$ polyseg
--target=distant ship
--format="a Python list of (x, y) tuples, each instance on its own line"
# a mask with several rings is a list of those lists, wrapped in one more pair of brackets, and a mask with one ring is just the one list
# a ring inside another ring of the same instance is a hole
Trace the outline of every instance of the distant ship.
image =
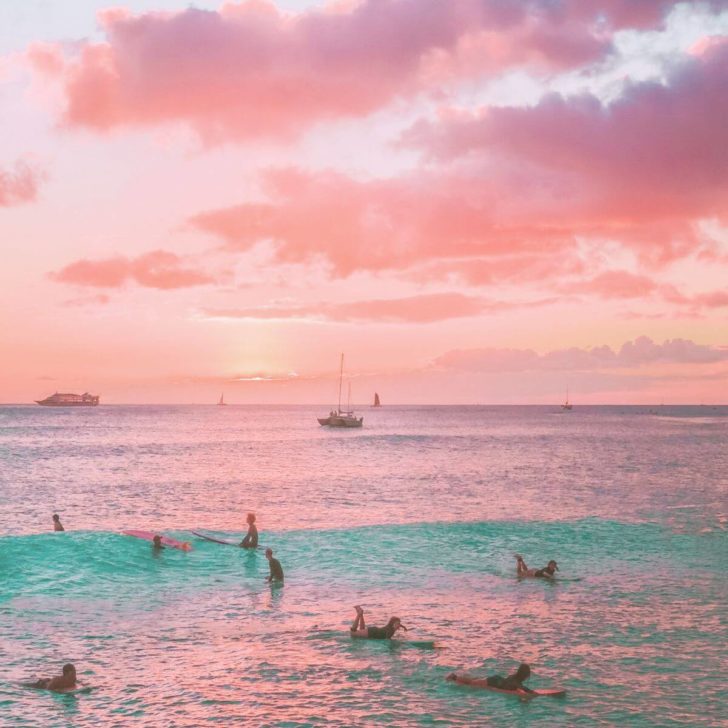
[(43, 400), (36, 400), (36, 403), (42, 406), (61, 407), (97, 406), (99, 404), (100, 396), (87, 393), (81, 395), (69, 393), (59, 393), (57, 392)]
[(217, 403), (218, 406), (225, 406), (228, 404), (224, 402), (224, 396), (222, 393), (219, 400)]
[(382, 406), (380, 400), (379, 394), (375, 392), (374, 397), (374, 402), (372, 406), (373, 407), (378, 408)]
[[(321, 418), (317, 418), (319, 425), (333, 427), (345, 427), (349, 428), (356, 427), (362, 427), (363, 421), (363, 417), (356, 417), (349, 403), (345, 412), (341, 407), (341, 392), (343, 377), (343, 370), (344, 356), (342, 352), (341, 356), (338, 406), (336, 410), (331, 410), (328, 417)], [(349, 402), (350, 402), (351, 387), (349, 384)]]
[(566, 398), (565, 402), (561, 405), (561, 409), (569, 411), (573, 409), (573, 405), (569, 402), (569, 391), (567, 387)]

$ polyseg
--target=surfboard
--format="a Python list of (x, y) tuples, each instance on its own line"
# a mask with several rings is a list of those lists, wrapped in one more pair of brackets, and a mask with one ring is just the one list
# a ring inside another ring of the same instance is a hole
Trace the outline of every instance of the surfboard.
[(514, 695), (525, 698), (545, 696), (554, 697), (562, 697), (566, 695), (566, 690), (560, 689), (550, 689), (536, 690), (529, 692), (522, 690), (508, 690), (486, 685), (482, 683), (475, 684), (463, 681), (457, 673), (453, 673), (453, 677), (448, 676), (448, 679), (458, 684), (504, 694)]
[(229, 541), (229, 540), (220, 539), (210, 536), (198, 531), (192, 530), (191, 533), (201, 539), (211, 542), (226, 545), (239, 546), (238, 542)]
[(131, 529), (122, 531), (123, 534), (152, 542), (155, 536), (161, 536), (161, 543), (165, 546), (185, 551), (189, 551), (192, 547), (189, 542), (183, 542), (161, 534), (149, 531)]

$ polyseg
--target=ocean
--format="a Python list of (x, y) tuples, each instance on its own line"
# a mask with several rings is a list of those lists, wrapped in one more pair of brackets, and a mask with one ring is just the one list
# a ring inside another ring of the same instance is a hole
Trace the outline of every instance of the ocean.
[[(550, 407), (387, 407), (365, 410), (362, 430), (327, 430), (316, 423), (328, 406), (101, 406), (93, 409), (0, 406), (0, 726), (493, 726), (554, 725), (717, 726), (728, 721), (728, 571), (728, 407)], [(567, 697), (528, 700), (456, 685), (444, 679), (454, 669), (481, 675), (512, 672), (522, 660), (532, 665), (532, 688), (563, 687)], [(199, 540), (189, 530), (203, 529), (221, 538), (241, 539), (248, 510), (256, 512), (261, 546), (273, 549), (287, 576), (284, 588), (270, 588), (265, 553)], [(352, 640), (348, 634), (356, 603), (364, 607), (368, 625), (382, 625), (394, 614), (410, 628), (403, 638), (387, 642)], [(84, 691), (66, 696), (24, 688), (22, 681), (57, 674), (65, 661), (75, 662)], [(169, 549), (154, 554), (148, 542), (120, 534), (132, 527), (191, 541), (191, 552)], [(515, 578), (515, 552), (536, 568), (556, 558), (561, 579), (555, 582)], [(59, 513), (67, 532), (53, 533), (51, 514)]]

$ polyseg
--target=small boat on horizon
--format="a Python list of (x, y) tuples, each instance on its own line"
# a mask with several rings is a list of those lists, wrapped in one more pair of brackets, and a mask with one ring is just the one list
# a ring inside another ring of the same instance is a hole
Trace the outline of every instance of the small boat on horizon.
[(57, 407), (61, 406), (66, 407), (93, 406), (98, 406), (100, 399), (100, 395), (92, 395), (87, 392), (80, 395), (72, 393), (59, 393), (57, 392), (43, 400), (34, 401), (41, 406), (48, 406)]
[(342, 352), (341, 357), (340, 370), (339, 393), (338, 404), (337, 409), (331, 410), (328, 417), (322, 418), (316, 418), (321, 426), (338, 427), (352, 428), (357, 427), (362, 427), (363, 421), (363, 417), (356, 417), (353, 410), (351, 408), (350, 399), (351, 388), (349, 384), (349, 403), (346, 411), (341, 409), (341, 392), (343, 377), (343, 371), (344, 355)]
[(374, 401), (372, 405), (373, 408), (378, 408), (382, 406), (381, 404), (379, 395), (375, 391), (374, 397)]
[(224, 402), (224, 393), (221, 393), (219, 401), (217, 402), (217, 406), (227, 406), (227, 404), (228, 403)]
[(561, 405), (562, 410), (570, 411), (573, 409), (573, 405), (569, 402), (569, 391), (567, 387), (565, 402)]

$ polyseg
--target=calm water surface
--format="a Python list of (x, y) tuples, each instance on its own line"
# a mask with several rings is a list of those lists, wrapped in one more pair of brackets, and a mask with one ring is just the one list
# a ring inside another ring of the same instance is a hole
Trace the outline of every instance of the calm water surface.
[[(315, 422), (325, 407), (104, 407), (78, 410), (4, 406), (0, 416), (0, 724), (23, 726), (226, 726), (245, 721), (254, 726), (355, 725), (718, 725), (726, 722), (728, 510), (728, 407), (583, 407), (566, 414), (550, 407), (394, 408), (366, 411), (362, 430), (328, 431)], [(534, 687), (566, 687), (566, 699), (520, 699), (454, 686), (443, 679), (454, 668), (487, 673), (510, 671), (521, 659), (532, 663)], [(203, 528), (227, 538), (240, 538), (248, 509), (257, 512), (262, 545), (273, 547), (286, 572), (286, 587), (272, 590), (264, 583), (268, 565), (261, 551), (251, 552), (196, 540), (187, 529)], [(347, 633), (357, 602), (365, 607), (369, 624), (383, 624), (392, 613), (404, 618), (411, 640), (436, 640), (440, 646), (352, 641)], [(75, 661), (88, 694), (54, 695), (21, 688), (19, 681), (56, 673), (64, 661)], [(152, 554), (149, 543), (119, 535), (124, 528), (151, 529), (193, 541), (193, 551)], [(536, 567), (555, 557), (568, 581), (552, 584), (514, 578), (514, 551)], [(59, 512), (68, 532), (50, 533), (51, 513)]]

